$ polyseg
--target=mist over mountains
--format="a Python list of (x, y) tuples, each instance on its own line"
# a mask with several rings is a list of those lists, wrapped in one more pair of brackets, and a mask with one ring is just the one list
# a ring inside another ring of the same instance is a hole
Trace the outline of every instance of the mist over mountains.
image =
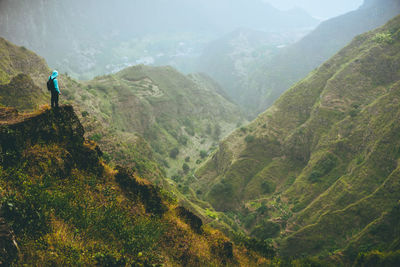
[[(396, 0), (371, 0), (365, 2), (359, 9), (337, 17), (324, 21), (314, 30), (296, 42), (278, 46), (276, 37), (267, 44), (261, 41), (272, 34), (259, 35), (258, 43), (245, 38), (246, 34), (238, 33), (223, 37), (207, 46), (199, 60), (198, 69), (207, 73), (224, 87), (230, 97), (242, 106), (248, 113), (253, 118), (273, 104), (279, 96), (302, 78), (336, 53), (357, 35), (382, 25), (395, 16), (400, 13), (400, 2)], [(241, 37), (243, 42), (238, 41)]]
[(353, 10), (357, 9), (363, 2), (363, 0), (342, 0), (330, 1), (308, 0), (265, 0), (263, 1), (269, 3), (282, 10), (287, 10), (292, 9), (297, 7), (301, 7), (314, 17), (323, 19), (327, 19), (338, 16)]
[[(271, 266), (279, 267), (326, 266), (400, 266), (400, 2), (396, 0), (367, 0), (356, 10), (321, 23), (299, 8), (281, 11), (264, 1), (224, 0), (154, 0), (120, 1), (0, 0), (0, 265), (13, 266)], [(49, 108), (50, 93), (46, 85), (52, 67), (61, 71), (58, 80), (62, 92), (60, 108)]]
[[(290, 31), (315, 27), (318, 21), (302, 11), (296, 12), (286, 12), (277, 10), (270, 5), (257, 0), (247, 1), (242, 0), (230, 1), (226, 0), (216, 1), (187, 1), (179, 0), (167, 1), (161, 0), (139, 1), (118, 0), (117, 2), (88, 0), (84, 1), (20, 1), (3, 0), (0, 4), (0, 35), (19, 45), (23, 45), (46, 57), (50, 65), (76, 77), (88, 78), (109, 72), (117, 71), (125, 67), (139, 63), (149, 63), (159, 65), (174, 65), (182, 70), (188, 70), (187, 63), (180, 61), (180, 57), (188, 59), (201, 53), (203, 45), (221, 34), (230, 32), (240, 27), (244, 27), (267, 31)], [(123, 52), (129, 49), (129, 53)]]

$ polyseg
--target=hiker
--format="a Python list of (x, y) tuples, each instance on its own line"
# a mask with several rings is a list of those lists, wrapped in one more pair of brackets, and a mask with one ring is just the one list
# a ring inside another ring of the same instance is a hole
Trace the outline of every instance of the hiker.
[(54, 70), (47, 83), (47, 87), (50, 92), (51, 90), (51, 107), (54, 108), (54, 107), (58, 108), (59, 95), (61, 94), (58, 84), (57, 75), (58, 77), (58, 72), (55, 70)]

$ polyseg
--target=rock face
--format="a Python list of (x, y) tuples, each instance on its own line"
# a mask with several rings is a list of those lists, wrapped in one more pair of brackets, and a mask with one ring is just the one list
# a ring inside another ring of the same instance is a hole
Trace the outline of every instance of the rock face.
[[(13, 120), (9, 121), (0, 121), (0, 132), (1, 136), (0, 143), (1, 150), (0, 159), (5, 167), (17, 164), (21, 158), (21, 154), (26, 144), (47, 143), (45, 144), (56, 143), (64, 143), (70, 150), (72, 159), (71, 164), (77, 164), (80, 168), (87, 169), (96, 169), (100, 173), (102, 170), (98, 163), (99, 149), (96, 153), (88, 146), (84, 146), (84, 129), (74, 111), (72, 106), (62, 106), (58, 109), (54, 109), (48, 110), (37, 115), (29, 115), (18, 117), (17, 121)], [(67, 168), (67, 173), (71, 168)], [(0, 109), (7, 110), (3, 108)]]
[(18, 250), (18, 246), (15, 240), (15, 237), (13, 233), (5, 221), (1, 216), (0, 219), (0, 266), (6, 266), (11, 265), (12, 261), (17, 258)]
[(127, 169), (117, 165), (117, 170), (118, 172), (115, 177), (117, 182), (121, 185), (125, 192), (128, 196), (134, 199), (139, 199), (144, 205), (147, 212), (160, 216), (167, 211), (167, 207), (163, 204), (159, 189), (150, 183), (145, 181), (140, 181), (130, 173)]
[(193, 213), (184, 207), (179, 206), (176, 209), (178, 216), (188, 223), (195, 232), (200, 234), (202, 231), (201, 226), (202, 228), (203, 223), (201, 219)]

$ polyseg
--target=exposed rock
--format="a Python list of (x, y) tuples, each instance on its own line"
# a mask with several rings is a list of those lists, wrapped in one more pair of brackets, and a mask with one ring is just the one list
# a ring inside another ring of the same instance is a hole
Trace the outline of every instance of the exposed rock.
[(116, 180), (121, 186), (125, 191), (127, 195), (133, 198), (139, 198), (143, 203), (147, 212), (150, 212), (157, 215), (162, 215), (168, 208), (162, 203), (162, 199), (158, 188), (152, 184), (144, 180), (140, 181), (133, 176), (125, 167), (117, 166)]
[(178, 216), (184, 220), (195, 232), (201, 234), (202, 232), (202, 228), (203, 223), (201, 219), (193, 213), (184, 207), (179, 206), (176, 209)]
[(15, 111), (9, 111), (8, 120), (0, 121), (0, 158), (4, 163), (5, 167), (14, 165), (18, 163), (24, 150), (28, 145), (60, 143), (64, 144), (71, 155), (73, 160), (73, 164), (83, 169), (98, 173), (102, 173), (103, 169), (99, 162), (99, 155), (101, 153), (97, 145), (90, 142), (85, 142), (84, 137), (84, 129), (74, 111), (72, 106), (65, 105), (57, 109), (47, 110), (40, 113), (15, 117)]

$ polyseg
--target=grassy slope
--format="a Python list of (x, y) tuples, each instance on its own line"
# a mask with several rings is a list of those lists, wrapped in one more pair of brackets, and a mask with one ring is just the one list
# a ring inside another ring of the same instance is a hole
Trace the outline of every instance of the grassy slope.
[(23, 47), (19, 47), (12, 44), (4, 39), (0, 37), (0, 50), (2, 55), (0, 59), (0, 84), (5, 84), (11, 81), (11, 78), (18, 74), (22, 73), (31, 75), (34, 79), (34, 80), (38, 85), (43, 83), (43, 75), (48, 72), (48, 67), (44, 60), (32, 52)]
[(251, 91), (254, 81), (250, 78), (257, 69), (253, 69), (256, 62), (261, 58), (266, 59), (271, 57), (279, 51), (277, 46), (293, 42), (290, 36), (283, 34), (259, 32), (247, 29), (239, 29), (209, 44), (204, 50), (198, 60), (197, 67), (199, 70), (208, 74), (222, 85), (227, 94), (243, 107), (246, 107), (246, 111), (253, 116), (255, 105), (259, 100)]
[[(187, 163), (190, 168), (197, 167), (196, 161), (200, 160), (200, 150), (209, 151), (221, 137), (226, 135), (235, 128), (237, 124), (242, 118), (236, 106), (217, 93), (219, 87), (203, 75), (184, 76), (170, 67), (157, 67), (135, 66), (113, 75), (98, 77), (84, 85), (75, 84), (70, 80), (71, 88), (66, 91), (67, 97), (92, 116), (100, 126), (89, 126), (88, 131), (94, 135), (90, 136), (102, 145), (110, 142), (111, 137), (116, 134), (126, 139), (133, 138), (137, 134), (143, 137), (152, 147), (156, 159), (167, 168), (170, 176), (184, 176), (182, 166), (186, 158), (191, 157)], [(175, 148), (180, 149), (176, 159), (169, 157), (170, 151)], [(111, 149), (105, 148), (106, 153), (111, 153), (112, 158), (119, 158)], [(83, 118), (83, 123), (86, 124), (90, 118)]]
[[(157, 183), (161, 183), (165, 189), (173, 191), (184, 205), (196, 211), (203, 219), (207, 219), (207, 209), (211, 208), (209, 204), (198, 200), (193, 191), (188, 188), (182, 169), (183, 161), (191, 168), (196, 167), (202, 160), (199, 152), (210, 153), (220, 136), (228, 134), (236, 125), (236, 120), (242, 118), (237, 108), (224, 97), (222, 89), (213, 81), (205, 75), (198, 74), (183, 76), (171, 68), (155, 68), (140, 66), (128, 69), (117, 74), (98, 78), (85, 84), (76, 81), (65, 75), (60, 75), (59, 81), (62, 93), (61, 102), (73, 104), (81, 121), (85, 128), (85, 136), (99, 143), (103, 152), (102, 158), (111, 164), (122, 164), (133, 168), (139, 175)], [(27, 69), (24, 75), (16, 76), (11, 83), (2, 85), (4, 98), (0, 101), (4, 105), (16, 106), (21, 110), (37, 109), (38, 104), (47, 102), (49, 96), (43, 93), (40, 88), (33, 84), (30, 77), (42, 82), (46, 80), (49, 71), (43, 60), (39, 74)], [(174, 174), (175, 181), (165, 178), (166, 174), (155, 161), (170, 166), (169, 173)], [(28, 56), (39, 58), (25, 49), (21, 49), (25, 54), (14, 56), (15, 65), (19, 64), (18, 57), (22, 60)], [(178, 147), (180, 152), (176, 160), (169, 157), (169, 150), (174, 147)], [(19, 48), (5, 41), (5, 47), (12, 50)]]
[(0, 103), (7, 106), (15, 106), (22, 110), (32, 110), (36, 109), (41, 105), (46, 103), (46, 77), (49, 72), (47, 65), (44, 60), (32, 52), (23, 47), (19, 47), (14, 45), (2, 38), (0, 38), (0, 51), (2, 56), (0, 58)]
[[(184, 177), (183, 162), (193, 169), (203, 160), (199, 152), (209, 153), (214, 149), (219, 139), (229, 133), (243, 119), (237, 107), (224, 97), (222, 89), (213, 81), (206, 76), (198, 74), (185, 76), (168, 67), (153, 68), (141, 66), (131, 68), (114, 75), (100, 77), (84, 84), (78, 82), (65, 75), (60, 75), (59, 81), (62, 93), (61, 102), (74, 104), (85, 127), (87, 136), (101, 145), (106, 160), (124, 164), (136, 168), (153, 181), (161, 182), (161, 170), (155, 165), (154, 160), (167, 168), (169, 176), (174, 176), (178, 182)], [(0, 92), (1, 104), (16, 107), (20, 110), (33, 110), (49, 101), (50, 96), (44, 85), (50, 72), (44, 60), (25, 48), (16, 46), (1, 38), (0, 47), (4, 54), (1, 60), (2, 83)], [(168, 155), (173, 148), (178, 148), (180, 152), (174, 160)]]
[[(0, 136), (1, 144), (0, 188), (2, 215), (14, 230), (20, 249), (20, 255), (16, 261), (17, 265), (79, 265), (124, 266), (130, 264), (141, 266), (165, 264), (165, 266), (202, 266), (207, 265), (220, 266), (225, 264), (246, 266), (255, 265), (260, 258), (251, 252), (246, 256), (242, 248), (232, 247), (232, 243), (219, 232), (206, 227), (200, 227), (195, 216), (177, 207), (175, 201), (148, 182), (120, 167), (114, 170), (102, 162), (96, 144), (83, 138), (84, 130), (71, 106), (66, 106), (57, 111), (46, 110), (17, 116), (9, 110), (1, 109)], [(13, 116), (7, 115), (2, 111), (7, 111)]]
[[(196, 174), (200, 180), (193, 185), (204, 191), (204, 198), (212, 203), (215, 208), (225, 211), (236, 210), (236, 217), (247, 215), (242, 222), (249, 230), (264, 226), (265, 232), (269, 229), (262, 221), (266, 219), (280, 225), (281, 251), (282, 255), (316, 254), (345, 248), (352, 239), (363, 240), (363, 233), (368, 233), (367, 225), (379, 221), (380, 217), (395, 206), (399, 197), (398, 190), (393, 190), (398, 182), (397, 173), (398, 148), (400, 144), (398, 136), (398, 103), (400, 59), (400, 18), (398, 17), (384, 27), (358, 37), (347, 47), (282, 96), (273, 106), (248, 126), (237, 131), (222, 142), (219, 149), (213, 156)], [(245, 220), (252, 217), (251, 222)]]
[(251, 102), (249, 108), (255, 108), (256, 114), (273, 104), (276, 99), (285, 91), (315, 68), (331, 57), (352, 40), (357, 35), (373, 29), (382, 25), (395, 16), (400, 13), (400, 4), (394, 0), (388, 0), (384, 4), (380, 1), (374, 1), (369, 5), (362, 6), (357, 10), (341, 16), (322, 22), (319, 27), (298, 42), (284, 49), (271, 59), (265, 58), (254, 64), (256, 65), (254, 74), (251, 78), (254, 82), (249, 93), (255, 99), (262, 100), (256, 105)]

